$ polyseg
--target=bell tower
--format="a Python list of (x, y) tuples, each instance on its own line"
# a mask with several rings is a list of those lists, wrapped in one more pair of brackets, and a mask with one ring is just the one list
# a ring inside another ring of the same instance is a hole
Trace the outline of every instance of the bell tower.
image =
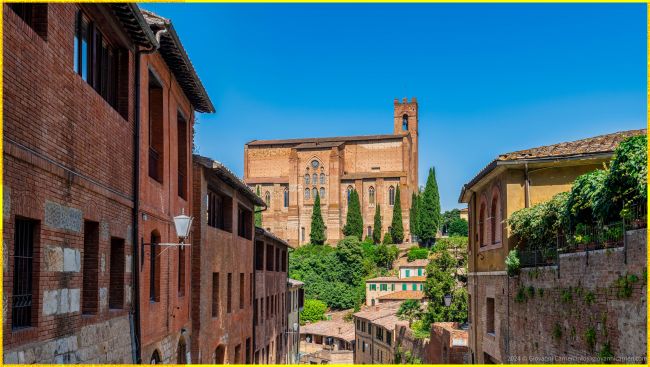
[[(407, 171), (407, 181), (411, 190), (418, 190), (418, 169), (419, 165), (418, 154), (418, 126), (419, 122), (418, 113), (418, 103), (414, 96), (409, 103), (408, 98), (403, 98), (401, 102), (397, 99), (394, 100), (394, 135), (400, 134), (409, 133), (410, 139), (405, 136), (404, 140), (406, 143), (409, 139), (411, 144), (405, 143), (405, 149), (409, 149), (410, 151), (407, 167), (405, 167)], [(402, 202), (407, 202), (410, 208), (410, 189), (408, 195)]]

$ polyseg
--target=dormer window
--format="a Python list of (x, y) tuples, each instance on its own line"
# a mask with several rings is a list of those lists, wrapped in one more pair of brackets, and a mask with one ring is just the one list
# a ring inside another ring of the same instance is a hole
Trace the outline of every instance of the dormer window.
[(408, 129), (408, 115), (406, 114), (403, 115), (402, 124), (402, 129), (405, 131), (409, 130)]

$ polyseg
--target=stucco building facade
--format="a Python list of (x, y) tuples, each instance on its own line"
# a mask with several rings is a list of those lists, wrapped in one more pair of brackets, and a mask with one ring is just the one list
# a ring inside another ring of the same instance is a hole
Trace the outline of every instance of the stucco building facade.
[(255, 140), (246, 144), (244, 150), (244, 178), (246, 183), (259, 191), (267, 206), (262, 216), (262, 226), (293, 245), (300, 245), (309, 242), (312, 209), (316, 193), (320, 194), (323, 217), (326, 228), (327, 243), (335, 243), (342, 238), (342, 231), (346, 218), (349, 192), (354, 188), (359, 194), (365, 236), (372, 230), (375, 205), (381, 205), (382, 225), (381, 234), (386, 232), (391, 222), (397, 186), (400, 186), (403, 223), (405, 231), (405, 242), (410, 240), (409, 217), (411, 193), (418, 188), (418, 103), (414, 97), (412, 100), (394, 101), (393, 130), (391, 134), (380, 135), (350, 136), (277, 140)]
[(632, 130), (503, 154), (496, 158), (463, 187), (459, 202), (468, 204), (469, 219), (468, 278), (469, 345), (472, 363), (506, 363), (506, 344), (508, 300), (508, 279), (505, 269), (505, 258), (515, 245), (506, 221), (513, 212), (548, 200), (557, 193), (569, 191), (575, 179), (582, 174), (601, 168), (610, 160), (617, 145), (627, 137), (646, 133), (645, 130)]

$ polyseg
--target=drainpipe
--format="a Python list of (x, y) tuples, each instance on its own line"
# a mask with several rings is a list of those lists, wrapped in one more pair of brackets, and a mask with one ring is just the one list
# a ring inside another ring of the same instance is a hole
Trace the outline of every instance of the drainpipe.
[[(134, 76), (135, 80), (134, 121), (134, 153), (133, 158), (134, 162), (133, 169), (133, 174), (134, 178), (133, 183), (133, 221), (132, 226), (133, 230), (132, 235), (132, 267), (133, 295), (132, 305), (133, 311), (135, 339), (134, 348), (134, 358), (136, 364), (142, 364), (141, 350), (142, 344), (141, 339), (140, 304), (139, 265), (138, 250), (140, 245), (139, 240), (139, 195), (140, 153), (140, 115), (141, 103), (140, 99), (141, 91), (141, 55), (151, 54), (157, 50), (159, 46), (155, 45), (151, 48), (146, 50), (142, 50), (136, 45), (135, 60), (134, 59), (135, 70)], [(166, 29), (156, 34), (156, 40), (159, 45), (161, 33), (166, 32)]]

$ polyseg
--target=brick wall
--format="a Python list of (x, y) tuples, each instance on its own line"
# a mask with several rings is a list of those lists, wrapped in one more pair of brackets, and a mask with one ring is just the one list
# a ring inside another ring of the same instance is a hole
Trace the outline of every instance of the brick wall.
[[(3, 167), (3, 249), (4, 253), (3, 304), (3, 355), (6, 363), (128, 363), (132, 361), (128, 314), (131, 304), (131, 245), (133, 146), (133, 54), (129, 51), (120, 82), (125, 92), (120, 112), (112, 107), (73, 70), (73, 36), (77, 4), (46, 4), (47, 28), (46, 37), (37, 34), (5, 4), (3, 8), (4, 74)], [(35, 236), (33, 268), (34, 279), (32, 296), (33, 308), (32, 326), (12, 331), (12, 298), (14, 275), (14, 225), (17, 218), (26, 218), (37, 221)], [(91, 263), (84, 263), (84, 224), (85, 220), (97, 222), (99, 234), (95, 268), (97, 289), (94, 293), (95, 312), (82, 316), (83, 271)], [(116, 284), (110, 285), (111, 263), (124, 269), (122, 309), (109, 309), (109, 294)], [(117, 42), (125, 36), (109, 32), (108, 20), (97, 11), (104, 5), (83, 5), (107, 37)], [(124, 239), (123, 260), (118, 264), (110, 259), (111, 239)]]

